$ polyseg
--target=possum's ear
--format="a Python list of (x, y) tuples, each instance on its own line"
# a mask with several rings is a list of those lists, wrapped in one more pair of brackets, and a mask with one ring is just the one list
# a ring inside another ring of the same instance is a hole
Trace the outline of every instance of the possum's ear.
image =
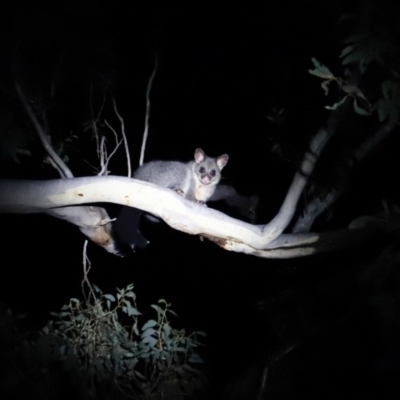
[(127, 247), (134, 251), (139, 248), (145, 248), (149, 243), (140, 230), (140, 220), (143, 213), (142, 210), (130, 207), (122, 207), (122, 208), (116, 220), (113, 225), (113, 234), (119, 251), (121, 255), (127, 255)]

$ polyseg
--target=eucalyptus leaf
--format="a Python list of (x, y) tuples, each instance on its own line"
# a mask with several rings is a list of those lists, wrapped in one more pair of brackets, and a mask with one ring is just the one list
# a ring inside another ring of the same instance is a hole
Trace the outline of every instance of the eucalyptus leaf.
[(369, 116), (372, 114), (369, 111), (359, 106), (359, 105), (356, 99), (354, 99), (353, 103), (354, 109), (356, 113), (362, 116)]
[(152, 328), (157, 325), (157, 321), (153, 320), (150, 320), (146, 322), (143, 326), (141, 330), (144, 331), (149, 328)]
[(353, 51), (355, 47), (354, 45), (349, 45), (351, 46), (347, 46), (344, 48), (339, 56), (341, 58), (345, 56)]
[(158, 306), (153, 304), (153, 305), (150, 306), (156, 310), (158, 315), (161, 316), (159, 315), (163, 315), (164, 311)]
[[(43, 328), (41, 337), (45, 340), (35, 346), (42, 358), (60, 362), (65, 371), (78, 371), (91, 379), (93, 383), (111, 379), (118, 385), (124, 382), (133, 382), (141, 390), (152, 396), (158, 394), (162, 387), (161, 382), (174, 382), (176, 394), (179, 398), (185, 395), (184, 382), (192, 384), (196, 375), (201, 376), (199, 372), (189, 366), (188, 359), (198, 360), (199, 356), (193, 350), (198, 342), (196, 338), (198, 333), (194, 332), (192, 337), (187, 337), (184, 330), (173, 329), (164, 317), (167, 312), (176, 315), (169, 307), (170, 305), (163, 298), (158, 302), (164, 304), (163, 308), (157, 305), (151, 306), (158, 312), (158, 321), (151, 319), (144, 324), (139, 335), (138, 320), (134, 317), (131, 326), (124, 326), (118, 321), (122, 311), (130, 315), (140, 315), (139, 311), (134, 307), (128, 299), (135, 299), (135, 294), (127, 289), (121, 289), (117, 296), (121, 296), (122, 302), (116, 304), (112, 313), (107, 309), (115, 299), (114, 295), (108, 294), (103, 296), (101, 290), (96, 291), (101, 294), (92, 296), (82, 302), (70, 300), (70, 305), (62, 307), (61, 312), (51, 313), (53, 319)], [(178, 382), (177, 370), (182, 372), (184, 378)], [(71, 306), (74, 302), (78, 306)], [(201, 385), (200, 379), (197, 384)]]
[(141, 337), (142, 338), (144, 338), (155, 334), (157, 332), (152, 328), (148, 328), (142, 332)]
[(171, 333), (171, 328), (169, 324), (164, 324), (162, 328), (166, 336), (169, 337)]
[(377, 110), (379, 121), (382, 122), (387, 118), (390, 112), (391, 104), (390, 106), (390, 101), (385, 99), (379, 99), (375, 106), (375, 107)]
[(133, 299), (134, 300), (136, 300), (136, 295), (135, 293), (131, 291), (127, 291), (125, 294), (126, 297), (129, 297)]
[(398, 87), (397, 83), (394, 82), (389, 80), (385, 80), (382, 84), (382, 92), (385, 99), (392, 99), (396, 97), (396, 95), (397, 97)]
[(102, 293), (99, 287), (95, 284), (92, 285), (94, 289), (97, 293)]
[(340, 105), (344, 104), (344, 103), (347, 99), (349, 95), (344, 96), (339, 102), (338, 102), (331, 106), (325, 106), (325, 108), (329, 110), (333, 110), (337, 109)]
[(361, 60), (363, 60), (366, 55), (366, 52), (363, 50), (358, 50), (356, 51), (351, 53), (345, 57), (342, 61), (342, 65), (347, 65), (351, 63), (357, 62)]
[(147, 344), (148, 344), (152, 347), (154, 347), (157, 343), (156, 339), (151, 336), (147, 336), (149, 337), (146, 337), (142, 339), (142, 343)]
[(351, 36), (344, 40), (344, 43), (354, 43), (362, 41), (362, 40), (367, 38), (371, 34), (368, 32), (361, 32), (363, 33), (356, 34)]

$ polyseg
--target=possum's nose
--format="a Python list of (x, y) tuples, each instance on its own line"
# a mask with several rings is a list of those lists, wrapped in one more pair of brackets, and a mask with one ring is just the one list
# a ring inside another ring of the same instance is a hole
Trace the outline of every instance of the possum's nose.
[(202, 177), (202, 183), (207, 185), (208, 184), (212, 181), (211, 180), (209, 176), (207, 175), (206, 175)]

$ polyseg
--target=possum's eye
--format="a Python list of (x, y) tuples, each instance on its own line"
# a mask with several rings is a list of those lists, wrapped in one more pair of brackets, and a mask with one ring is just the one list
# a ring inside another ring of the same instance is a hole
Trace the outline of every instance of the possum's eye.
[(205, 172), (205, 168), (203, 167), (202, 166), (199, 170), (200, 173), (204, 173)]
[(216, 175), (216, 171), (214, 170), (213, 169), (210, 173), (210, 175), (214, 177)]

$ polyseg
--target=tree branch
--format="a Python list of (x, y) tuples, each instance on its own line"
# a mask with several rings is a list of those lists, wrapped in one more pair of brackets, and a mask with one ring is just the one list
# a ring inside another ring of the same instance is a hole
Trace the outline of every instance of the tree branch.
[(276, 239), (290, 223), (295, 212), (298, 201), (309, 178), (322, 151), (331, 136), (326, 129), (321, 129), (313, 138), (310, 144), (310, 148), (305, 155), (300, 167), (299, 171), (295, 174), (294, 178), (278, 214), (274, 217), (270, 223), (264, 226), (263, 232), (268, 241), (270, 242)]
[[(302, 232), (308, 232), (317, 218), (329, 207), (331, 207), (342, 194), (343, 192), (343, 188), (339, 190), (336, 188), (332, 187), (323, 194), (319, 194), (313, 197), (307, 204), (304, 210), (296, 222), (293, 228), (293, 233)], [(355, 161), (360, 162), (387, 137), (394, 129), (396, 125), (389, 121), (378, 128), (373, 135), (369, 136), (353, 153), (353, 156), (348, 159), (347, 162), (350, 167), (354, 167)]]
[(152, 87), (153, 82), (157, 71), (158, 65), (158, 58), (156, 53), (155, 59), (155, 63), (154, 68), (150, 77), (148, 83), (146, 90), (146, 106), (145, 125), (145, 129), (144, 129), (142, 142), (139, 162), (139, 166), (143, 166), (145, 149), (146, 145), (148, 136), (149, 125), (150, 113), (150, 108), (151, 104), (150, 101), (150, 95)]
[[(123, 177), (104, 176), (44, 181), (30, 181), (4, 180), (0, 181), (0, 212), (7, 213), (35, 213), (58, 210), (68, 210), (67, 206), (77, 206), (88, 203), (107, 202), (135, 207), (151, 213), (161, 218), (173, 228), (190, 234), (203, 236), (215, 242), (225, 249), (267, 258), (289, 258), (309, 255), (337, 248), (339, 242), (342, 247), (352, 242), (347, 239), (343, 241), (345, 231), (355, 239), (360, 238), (363, 231), (371, 235), (376, 231), (371, 231), (368, 227), (325, 234), (282, 234), (273, 241), (265, 232), (273, 231), (271, 224), (256, 226), (231, 218), (222, 213), (184, 199), (173, 191), (149, 183)], [(113, 246), (106, 243), (104, 247), (109, 251), (106, 246)], [(69, 222), (75, 223), (68, 217)], [(385, 230), (380, 226), (380, 231)]]

